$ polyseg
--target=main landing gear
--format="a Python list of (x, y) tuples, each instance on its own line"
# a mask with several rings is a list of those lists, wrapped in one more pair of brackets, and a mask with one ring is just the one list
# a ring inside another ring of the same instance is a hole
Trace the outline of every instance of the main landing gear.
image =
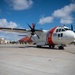
[[(57, 49), (64, 50), (64, 46), (62, 45), (61, 45), (57, 47), (59, 48)], [(51, 49), (54, 49), (55, 47), (55, 45), (49, 45), (50, 50)], [(37, 45), (37, 48), (41, 48), (42, 46), (41, 45)]]
[(49, 45), (49, 48), (54, 49), (55, 45)]
[[(64, 46), (61, 45), (57, 47), (59, 48), (57, 49), (64, 50)], [(49, 45), (49, 46), (50, 49), (54, 49), (55, 47), (55, 45)]]
[(41, 45), (37, 45), (37, 48), (41, 48)]

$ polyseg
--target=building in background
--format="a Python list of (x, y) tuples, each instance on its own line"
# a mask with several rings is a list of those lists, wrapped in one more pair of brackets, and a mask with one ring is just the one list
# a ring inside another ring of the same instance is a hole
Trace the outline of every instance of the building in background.
[(9, 44), (10, 42), (11, 41), (4, 39), (6, 38), (0, 38), (0, 44)]

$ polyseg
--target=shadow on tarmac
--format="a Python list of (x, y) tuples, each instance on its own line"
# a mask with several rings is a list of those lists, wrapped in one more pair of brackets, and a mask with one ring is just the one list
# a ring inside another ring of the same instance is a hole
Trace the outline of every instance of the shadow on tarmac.
[[(41, 49), (54, 50), (59, 50), (56, 46), (54, 49), (47, 47), (49, 46), (45, 46), (38, 48), (40, 47), (36, 47), (36, 45), (0, 45), (0, 48), (34, 48)], [(62, 50), (62, 49), (61, 48), (61, 50)]]
[[(18, 47), (21, 48), (33, 48), (42, 49), (53, 50), (59, 50), (59, 49), (55, 47), (54, 49), (50, 48), (45, 46), (46, 47), (41, 47), (39, 48), (35, 46), (27, 46), (23, 47)], [(63, 50), (62, 48), (61, 50)]]

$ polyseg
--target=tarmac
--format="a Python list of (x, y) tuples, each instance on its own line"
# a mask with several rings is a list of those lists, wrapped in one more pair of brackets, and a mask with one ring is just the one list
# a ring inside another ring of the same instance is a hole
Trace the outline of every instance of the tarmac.
[(37, 47), (33, 45), (29, 45), (23, 44), (25, 45), (20, 44), (16, 44), (10, 45), (12, 44), (4, 45), (0, 44), (0, 75), (75, 75), (75, 45), (67, 45), (69, 46), (65, 47), (65, 50), (60, 50), (56, 48), (54, 49), (49, 49), (48, 47), (36, 48)]

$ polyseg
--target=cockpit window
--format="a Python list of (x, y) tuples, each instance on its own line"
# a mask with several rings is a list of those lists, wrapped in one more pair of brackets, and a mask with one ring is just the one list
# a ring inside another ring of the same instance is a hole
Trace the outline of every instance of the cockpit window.
[(56, 28), (56, 32), (61, 32), (69, 30), (72, 30), (70, 28), (66, 27), (61, 27), (57, 29)]
[(60, 32), (65, 31), (65, 29), (57, 29), (56, 32)]
[(62, 31), (65, 31), (63, 28)]
[(59, 32), (61, 32), (61, 29), (59, 29)]
[(58, 29), (55, 31), (58, 32)]
[(70, 30), (72, 29), (67, 28), (63, 28), (66, 30)]

